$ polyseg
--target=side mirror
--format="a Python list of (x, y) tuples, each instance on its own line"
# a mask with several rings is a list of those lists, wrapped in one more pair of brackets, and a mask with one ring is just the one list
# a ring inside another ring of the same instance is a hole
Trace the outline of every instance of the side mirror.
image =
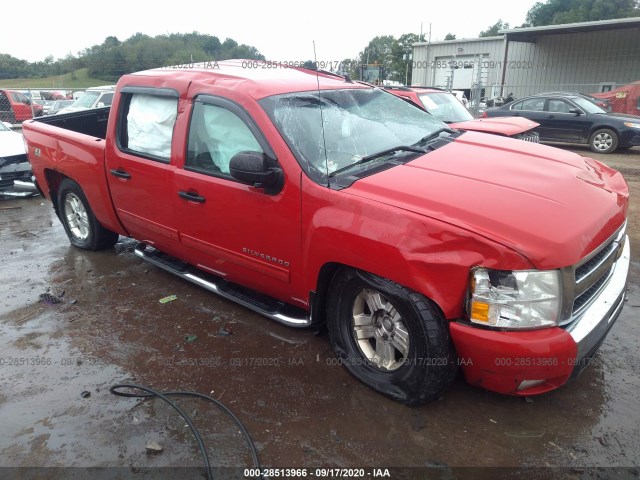
[(262, 152), (248, 151), (244, 151), (236, 154), (230, 159), (229, 169), (231, 176), (235, 179), (243, 183), (251, 185), (257, 188), (264, 188), (267, 193), (277, 193), (281, 186), (282, 180), (281, 169), (272, 166), (276, 162)]
[(571, 108), (570, 110), (569, 108), (569, 113), (572, 113), (578, 115), (576, 116), (580, 116), (582, 114), (581, 110), (580, 110), (576, 108)]
[(105, 106), (104, 102), (98, 102), (96, 106), (96, 108), (100, 108), (105, 107)]

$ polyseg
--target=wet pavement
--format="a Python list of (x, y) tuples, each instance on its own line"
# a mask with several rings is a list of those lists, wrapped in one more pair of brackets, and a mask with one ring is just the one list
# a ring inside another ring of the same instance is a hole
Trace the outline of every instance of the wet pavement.
[[(618, 154), (599, 157), (582, 148), (577, 153), (593, 156), (622, 171), (632, 191), (629, 225), (632, 253), (629, 300), (594, 361), (577, 380), (554, 392), (528, 399), (498, 395), (467, 385), (460, 376), (440, 401), (412, 409), (374, 393), (337, 365), (326, 334), (322, 331), (290, 329), (233, 304), (147, 264), (132, 254), (133, 241), (122, 238), (114, 250), (86, 253), (71, 247), (49, 203), (40, 198), (0, 201), (0, 478), (69, 478), (82, 472), (54, 467), (98, 467), (118, 478), (157, 478), (161, 471), (169, 478), (203, 478), (199, 448), (183, 420), (162, 401), (123, 398), (112, 395), (108, 388), (117, 383), (139, 383), (162, 391), (193, 390), (220, 400), (242, 420), (253, 438), (264, 468), (308, 468), (307, 476), (346, 477), (315, 469), (362, 468), (369, 479), (377, 468), (390, 468), (391, 478), (460, 478), (493, 478), (510, 470), (465, 470), (460, 467), (530, 467), (528, 477), (550, 478), (562, 470), (563, 478), (640, 478), (640, 389), (640, 212), (637, 201), (640, 190), (640, 148)], [(178, 399), (203, 435), (211, 463), (223, 477), (247, 478), (243, 469), (252, 465), (247, 444), (230, 418), (210, 403), (196, 399)], [(1, 467), (47, 467), (31, 477), (33, 471)], [(146, 451), (150, 441), (163, 447), (159, 454)], [(193, 467), (178, 472), (148, 467)], [(622, 470), (584, 470), (596, 467), (626, 467)], [(174, 294), (178, 299), (162, 304), (159, 299)]]

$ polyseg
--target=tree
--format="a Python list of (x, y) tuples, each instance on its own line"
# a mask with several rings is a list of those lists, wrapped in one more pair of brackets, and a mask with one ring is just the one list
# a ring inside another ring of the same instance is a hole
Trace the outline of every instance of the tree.
[(505, 30), (509, 29), (509, 23), (501, 21), (503, 19), (499, 19), (495, 24), (491, 26), (486, 30), (480, 32), (478, 37), (490, 37), (500, 35), (497, 33), (501, 30)]
[(352, 59), (344, 59), (340, 64), (337, 73), (343, 75), (347, 75), (352, 79), (356, 79), (360, 78), (360, 74), (359, 70), (360, 66), (360, 62), (358, 58)]
[(448, 33), (444, 38), (445, 41), (455, 40), (456, 39), (456, 35), (452, 34), (453, 33)]
[(390, 65), (393, 59), (392, 53), (392, 49), (396, 39), (390, 35), (385, 36), (378, 36), (374, 37), (360, 54), (361, 62), (367, 64), (376, 64)]
[(640, 1), (636, 0), (548, 0), (544, 3), (538, 1), (528, 12), (526, 17), (527, 23), (533, 26), (541, 26), (592, 21), (640, 16)]
[(411, 33), (401, 35), (392, 47), (392, 61), (387, 75), (387, 79), (396, 81), (410, 85), (411, 84), (413, 44), (420, 41), (424, 41), (424, 36), (421, 37), (416, 34)]
[(360, 54), (359, 59), (360, 65), (355, 66), (351, 60), (344, 60), (343, 70), (350, 70), (349, 76), (360, 77), (359, 67), (363, 64), (379, 64), (384, 66), (386, 70), (386, 78), (390, 80), (410, 83), (412, 62), (411, 57), (413, 50), (413, 44), (420, 41), (424, 41), (424, 35), (420, 36), (412, 33), (402, 35), (397, 39), (390, 35), (374, 37)]

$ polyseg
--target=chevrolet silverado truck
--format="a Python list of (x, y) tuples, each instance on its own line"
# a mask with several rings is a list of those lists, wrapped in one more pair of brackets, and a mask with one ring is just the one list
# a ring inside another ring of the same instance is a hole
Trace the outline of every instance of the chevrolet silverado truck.
[(43, 195), (50, 200), (73, 246), (90, 251), (112, 247), (120, 235), (137, 239), (136, 255), (178, 276), (283, 324), (299, 328), (325, 322), (339, 364), (374, 390), (412, 406), (441, 397), (459, 369), (470, 384), (508, 395), (536, 395), (564, 385), (588, 364), (623, 308), (630, 257), (626, 228), (629, 189), (620, 173), (594, 160), (551, 147), (488, 134), (452, 129), (420, 108), (380, 88), (324, 72), (237, 60), (144, 71), (120, 78), (111, 107), (28, 121), (23, 127), (33, 172)]

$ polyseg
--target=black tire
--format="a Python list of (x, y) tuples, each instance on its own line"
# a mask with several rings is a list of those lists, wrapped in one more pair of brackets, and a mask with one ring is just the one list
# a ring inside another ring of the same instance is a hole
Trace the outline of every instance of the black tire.
[(610, 129), (598, 129), (592, 133), (589, 139), (589, 146), (592, 151), (596, 153), (606, 154), (611, 153), (616, 150), (618, 143), (618, 136), (616, 132)]
[(113, 247), (118, 239), (118, 234), (103, 227), (96, 218), (81, 188), (74, 180), (64, 179), (60, 184), (58, 192), (58, 213), (67, 235), (72, 245), (81, 249), (95, 251)]
[[(457, 370), (457, 359), (450, 337), (446, 320), (434, 303), (422, 295), (387, 279), (353, 269), (345, 268), (336, 274), (329, 289), (327, 304), (327, 324), (332, 345), (341, 363), (356, 377), (371, 388), (402, 403), (413, 406), (423, 404), (438, 398), (445, 392), (455, 377)], [(406, 335), (408, 346), (404, 354), (395, 344)], [(378, 297), (383, 308), (370, 308), (370, 302)], [(379, 343), (383, 351), (390, 346), (391, 355), (379, 355), (377, 350)], [(360, 330), (360, 335), (367, 338), (356, 339), (355, 329)], [(354, 315), (358, 316), (361, 326), (355, 326)], [(368, 324), (369, 316), (373, 320)], [(355, 314), (362, 309), (362, 314)]]

